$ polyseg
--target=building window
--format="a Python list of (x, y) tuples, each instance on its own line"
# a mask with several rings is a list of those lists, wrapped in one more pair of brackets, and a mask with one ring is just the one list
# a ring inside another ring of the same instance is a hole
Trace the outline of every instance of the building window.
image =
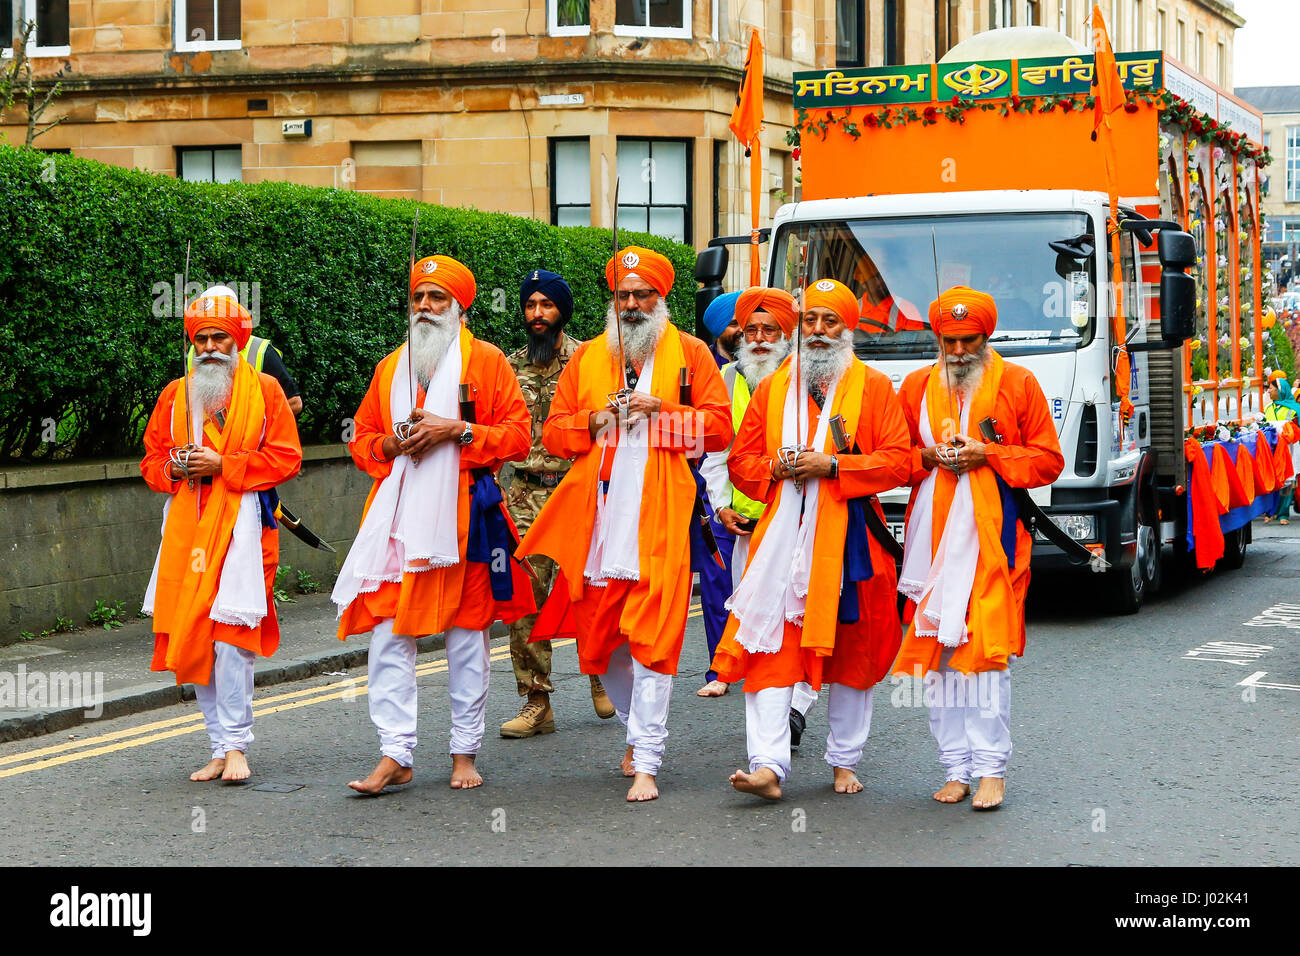
[(1157, 12), (1157, 18), (1156, 23), (1157, 27), (1156, 44), (1157, 48), (1163, 51), (1166, 50), (1168, 41), (1166, 11), (1160, 8)]
[(242, 150), (240, 146), (229, 146), (225, 147), (177, 147), (177, 162), (178, 178), (191, 182), (212, 182), (219, 183), (240, 182), (242, 177)]
[(1217, 42), (1217, 61), (1216, 65), (1218, 81), (1218, 84), (1221, 88), (1228, 89), (1227, 51), (1226, 44), (1221, 40)]
[(386, 198), (422, 199), (422, 142), (418, 140), (406, 141), (361, 141), (352, 143), (352, 157), (355, 163), (355, 176), (354, 189)]
[(69, 37), (69, 0), (0, 0), (0, 55), (11, 58), (15, 37), (21, 37), (21, 23), (32, 20), (36, 25), (30, 39), (27, 55), (32, 58), (43, 57), (66, 56), (70, 54)]
[(1022, 21), (1020, 25), (1041, 25), (1038, 0), (1025, 0), (1022, 13)]
[(1287, 203), (1300, 203), (1300, 126), (1287, 126)]
[(1133, 50), (1141, 50), (1145, 42), (1145, 13), (1143, 0), (1134, 0), (1132, 26), (1130, 32)]
[(584, 36), (590, 34), (590, 0), (548, 0), (548, 30), (551, 36)]
[(1176, 58), (1183, 64), (1187, 64), (1186, 29), (1186, 21), (1179, 17), (1176, 26)]
[(1003, 28), (1012, 26), (1013, 14), (1013, 0), (989, 0), (989, 29)]
[[(551, 203), (551, 224), (558, 226), (591, 226), (590, 175), (590, 144), (587, 138), (575, 139), (550, 139)], [(620, 195), (624, 195), (627, 187), (620, 182)]]
[(176, 0), (174, 7), (175, 45), (177, 50), (182, 52), (228, 50), (241, 49), (241, 0)]
[(884, 24), (884, 34), (883, 65), (890, 65), (901, 64), (903, 55), (902, 41), (904, 36), (903, 17), (904, 5), (896, 0), (884, 0), (883, 16)]
[(15, 23), (16, 19), (13, 0), (0, 0), (0, 51), (6, 56), (12, 56), (13, 41), (15, 30)]
[(858, 67), (865, 66), (864, 48), (865, 4), (862, 0), (836, 0), (836, 66), (841, 67)]
[(619, 228), (631, 231), (642, 231), (681, 242), (690, 242), (690, 153), (688, 140), (620, 139), (617, 144), (617, 163), (619, 179)]
[(1206, 73), (1205, 61), (1204, 54), (1204, 31), (1197, 30), (1195, 38), (1195, 71), (1203, 77)]
[(618, 35), (645, 37), (676, 37), (689, 38), (691, 34), (691, 0), (616, 0), (614, 33)]

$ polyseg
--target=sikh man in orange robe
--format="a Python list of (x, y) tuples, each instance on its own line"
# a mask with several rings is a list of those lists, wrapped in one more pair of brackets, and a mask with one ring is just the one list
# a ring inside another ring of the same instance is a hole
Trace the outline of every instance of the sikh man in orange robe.
[[(726, 390), (707, 345), (670, 324), (666, 301), (675, 273), (666, 256), (635, 245), (622, 250), (607, 264), (606, 279), (615, 296), (603, 335), (581, 345), (561, 375), (543, 433), (544, 444), (554, 455), (577, 459), (524, 538), (519, 553), (551, 556), (559, 567), (556, 582), (534, 628), (533, 640), (575, 633), (581, 672), (599, 675), (627, 731), (623, 773), (634, 778), (626, 800), (637, 802), (658, 798), (657, 778), (666, 743), (668, 706), (683, 639), (691, 591), (691, 532), (698, 487), (687, 459), (725, 448), (733, 436)], [(632, 393), (623, 407), (611, 400), (625, 380)], [(690, 405), (684, 402), (683, 375), (689, 387)], [(619, 323), (625, 367), (620, 369)]]
[[(1011, 753), (1009, 658), (1023, 655), (1025, 644), (1024, 604), (1030, 577), (1031, 536), (1017, 517), (1011, 489), (1047, 486), (1060, 475), (1064, 462), (1047, 403), (1039, 383), (1027, 369), (1004, 361), (987, 343), (997, 324), (997, 306), (991, 296), (959, 285), (942, 293), (929, 307), (929, 323), (940, 345), (939, 362), (909, 374), (900, 391), (912, 442), (912, 475), (899, 589), (915, 606), (895, 667), (895, 674), (926, 678), (931, 726), (948, 779), (933, 799), (956, 804), (969, 795), (972, 776), (981, 781), (972, 803), (977, 810), (994, 809), (1004, 800), (1006, 766)], [(991, 418), (1001, 442), (982, 441), (980, 423)]]
[(253, 739), (253, 662), (255, 655), (270, 656), (278, 647), (280, 634), (272, 593), (278, 561), (278, 531), (261, 495), (298, 474), (302, 455), (293, 414), (276, 379), (255, 369), (238, 354), (252, 334), (252, 316), (233, 296), (203, 294), (185, 309), (184, 327), (195, 348), (194, 369), (189, 374), (189, 412), (184, 379), (172, 380), (161, 393), (147, 426), (141, 472), (149, 488), (170, 496), (165, 507), (162, 541), (144, 601), (144, 612), (152, 615), (156, 643), (150, 669), (174, 671), (178, 683), (193, 683), (209, 737), (212, 759), (189, 779), (242, 781), (252, 774), (245, 754)]
[(348, 446), (358, 467), (375, 479), (357, 535), (332, 595), (340, 610), (339, 637), (373, 631), (368, 653), (370, 714), (380, 737), (381, 759), (369, 776), (348, 785), (367, 796), (412, 780), (413, 750), (417, 742), (416, 639), (445, 632), (451, 710), (452, 789), (475, 788), (484, 782), (474, 763), (484, 733), (489, 671), (489, 628), (496, 619), (509, 623), (535, 610), (530, 582), (511, 553), (514, 529), (504, 511), (494, 477), (502, 462), (524, 459), (530, 448), (530, 419), (516, 377), (500, 349), (471, 335), (462, 318), (475, 299), (476, 283), (469, 269), (453, 258), (438, 255), (419, 260), (410, 277), (411, 339), (379, 362), (355, 419), (355, 436)]
[[(873, 687), (888, 671), (902, 639), (895, 601), (896, 580), (892, 556), (868, 530), (864, 508), (872, 508), (884, 526), (879, 504), (871, 496), (906, 482), (910, 469), (910, 450), (903, 410), (888, 378), (856, 359), (851, 348), (859, 313), (855, 295), (840, 282), (825, 278), (808, 286), (802, 318), (802, 346), (756, 389), (733, 445), (729, 462), (732, 483), (750, 498), (768, 503), (753, 537), (744, 576), (728, 604), (732, 616), (712, 662), (722, 681), (744, 681), (749, 772), (738, 770), (729, 778), (736, 790), (776, 800), (790, 771), (791, 743), (789, 715), (794, 685), (804, 681), (815, 690), (829, 682), (827, 762), (832, 768), (835, 792), (856, 793), (863, 789), (854, 771), (869, 734)], [(841, 419), (849, 448), (837, 450), (829, 424), (836, 415)], [(779, 450), (799, 444), (807, 448), (790, 466)]]

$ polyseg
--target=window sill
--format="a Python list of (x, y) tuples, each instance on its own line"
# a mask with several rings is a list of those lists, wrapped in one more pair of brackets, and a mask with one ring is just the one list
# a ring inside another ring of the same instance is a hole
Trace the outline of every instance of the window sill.
[(242, 40), (193, 41), (179, 42), (175, 45), (176, 52), (183, 52), (226, 51), (242, 49)]
[(692, 34), (690, 27), (675, 28), (623, 25), (616, 24), (613, 29), (613, 34), (617, 36), (645, 38), (668, 38), (691, 39)]
[[(62, 46), (56, 46), (42, 47), (32, 46), (28, 54), (30, 59), (67, 57), (71, 55), (71, 48), (69, 44)], [(12, 50), (5, 52), (12, 57)]]
[(570, 37), (589, 36), (591, 31), (589, 24), (579, 26), (551, 26), (548, 30), (548, 35), (555, 37)]

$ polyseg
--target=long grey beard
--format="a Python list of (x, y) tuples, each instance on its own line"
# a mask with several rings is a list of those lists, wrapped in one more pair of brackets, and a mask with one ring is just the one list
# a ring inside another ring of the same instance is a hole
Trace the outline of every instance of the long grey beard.
[[(788, 337), (784, 337), (773, 343), (743, 341), (737, 352), (738, 369), (745, 379), (751, 391), (755, 390), (763, 379), (775, 371), (791, 351), (792, 343)], [(769, 350), (765, 354), (756, 354), (755, 350), (761, 345)]]
[[(846, 328), (838, 338), (824, 335), (805, 336), (800, 351), (800, 361), (805, 382), (827, 392), (841, 377), (852, 363), (854, 334), (853, 330)], [(810, 349), (810, 343), (818, 341), (827, 343), (830, 347), (823, 349)]]
[(239, 360), (239, 355), (233, 354), (228, 356), (217, 352), (215, 357), (203, 358), (196, 358), (190, 386), (192, 400), (195, 408), (200, 409), (205, 416), (210, 416), (227, 405), (231, 397), (236, 364)]
[(988, 348), (987, 344), (978, 351), (963, 357), (967, 361), (958, 361), (951, 357), (945, 356), (947, 381), (951, 390), (963, 400), (967, 399), (977, 391), (988, 363)]
[[(412, 316), (411, 343), (411, 356), (414, 373), (421, 387), (427, 389), (441, 359), (445, 356), (453, 339), (460, 332), (462, 311), (459, 304), (454, 300), (442, 314), (418, 313)], [(418, 321), (427, 317), (431, 322)]]
[[(624, 355), (627, 362), (636, 365), (642, 365), (649, 358), (668, 323), (669, 315), (666, 303), (661, 299), (651, 313), (635, 312), (642, 318), (632, 321), (616, 319), (615, 307), (612, 302), (607, 312), (606, 335), (607, 345), (612, 355), (617, 358), (619, 343), (615, 322), (621, 322)], [(630, 314), (626, 310), (623, 315)]]

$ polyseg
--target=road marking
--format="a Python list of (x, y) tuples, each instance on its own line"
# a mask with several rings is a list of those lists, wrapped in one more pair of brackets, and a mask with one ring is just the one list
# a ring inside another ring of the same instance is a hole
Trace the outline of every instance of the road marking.
[(1244, 622), (1243, 626), (1264, 627), (1281, 627), (1291, 629), (1300, 629), (1300, 604), (1280, 603), (1267, 609), (1249, 621)]
[(1256, 663), (1258, 659), (1275, 648), (1275, 646), (1233, 641), (1211, 641), (1187, 652), (1181, 659), (1202, 660), (1232, 664), (1240, 666), (1248, 666)]
[[(0, 771), (0, 778), (77, 761), (204, 730), (202, 713), (166, 719), (77, 741), (37, 749), (0, 758), (0, 764), (20, 764)], [(254, 718), (339, 699), (359, 697), (368, 693), (368, 674), (304, 690), (273, 695), (254, 700)], [(445, 657), (416, 666), (416, 677), (445, 672), (448, 666)], [(510, 659), (509, 646), (493, 651), (488, 658), (493, 662)], [(552, 648), (576, 643), (572, 639), (552, 641)]]
[(1268, 672), (1256, 672), (1240, 682), (1237, 686), (1249, 686), (1274, 689), (1284, 689), (1296, 691), (1300, 691), (1300, 685), (1286, 684), (1260, 681)]

